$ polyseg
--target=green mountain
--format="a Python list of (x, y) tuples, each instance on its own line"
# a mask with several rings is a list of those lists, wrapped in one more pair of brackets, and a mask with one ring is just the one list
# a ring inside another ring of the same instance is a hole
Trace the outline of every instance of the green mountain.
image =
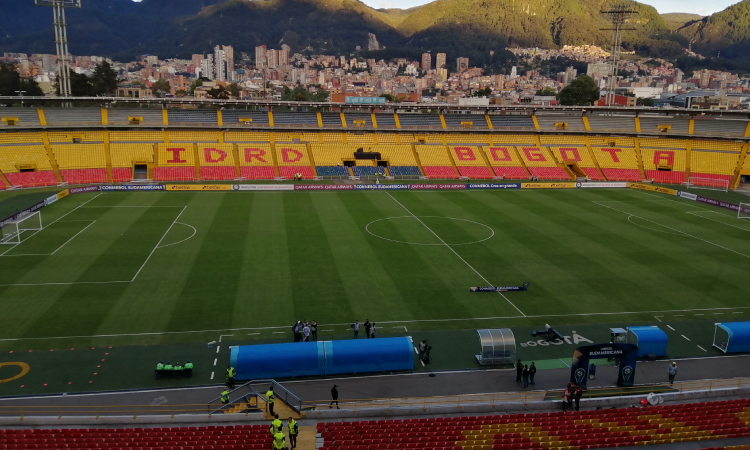
[(701, 20), (704, 16), (696, 14), (686, 13), (666, 13), (660, 15), (670, 29), (674, 31), (685, 26), (690, 22)]
[(720, 52), (722, 57), (733, 58), (742, 58), (747, 59), (750, 55), (750, 0), (746, 0), (731, 6), (722, 11), (696, 21), (690, 22), (679, 28), (678, 32), (693, 42), (693, 49), (705, 55), (715, 56)]

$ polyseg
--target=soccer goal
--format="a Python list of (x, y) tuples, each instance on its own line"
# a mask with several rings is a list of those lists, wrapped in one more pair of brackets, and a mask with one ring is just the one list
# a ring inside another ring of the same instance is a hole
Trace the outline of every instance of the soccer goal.
[(725, 179), (718, 179), (702, 177), (689, 177), (686, 185), (687, 189), (693, 188), (698, 189), (717, 190), (727, 192), (729, 189), (730, 181)]
[(8, 222), (0, 228), (0, 244), (16, 245), (21, 243), (23, 232), (38, 231), (42, 229), (42, 220), (40, 211), (36, 211), (12, 221)]
[(741, 203), (739, 204), (738, 213), (738, 218), (743, 219), (750, 219), (750, 203)]

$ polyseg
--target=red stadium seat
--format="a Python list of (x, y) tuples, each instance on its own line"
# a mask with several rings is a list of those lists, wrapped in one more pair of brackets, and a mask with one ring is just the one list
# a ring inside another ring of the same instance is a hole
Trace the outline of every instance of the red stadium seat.
[(6, 177), (13, 186), (20, 187), (31, 187), (54, 186), (60, 183), (55, 176), (53, 171), (35, 171), (33, 172), (5, 173)]
[(153, 169), (153, 177), (155, 181), (195, 181), (196, 179), (194, 167), (172, 167), (168, 166), (166, 167), (157, 167)]
[(200, 166), (200, 178), (203, 180), (232, 180), (237, 178), (236, 168), (232, 166)]
[(487, 167), (465, 166), (458, 166), (458, 169), (461, 176), (465, 176), (471, 179), (490, 179), (494, 178), (494, 176)]
[(314, 179), (314, 174), (312, 168), (308, 166), (279, 166), (279, 174), (280, 176), (288, 179), (292, 179), (296, 173), (300, 173), (303, 179)]
[(241, 166), (240, 168), (241, 174), (240, 172), (241, 177), (246, 179), (253, 180), (271, 180), (276, 178), (274, 167), (266, 166)]
[(431, 178), (442, 179), (458, 179), (459, 177), (455, 170), (452, 166), (423, 166), (424, 171), (425, 175)]
[(496, 175), (502, 177), (506, 179), (520, 179), (527, 180), (530, 176), (528, 172), (524, 167), (516, 166), (512, 167), (506, 166), (501, 167), (495, 166), (493, 169)]

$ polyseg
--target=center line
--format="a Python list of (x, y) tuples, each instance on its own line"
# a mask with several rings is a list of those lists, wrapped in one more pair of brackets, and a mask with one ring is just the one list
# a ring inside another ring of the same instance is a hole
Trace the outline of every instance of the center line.
[[(489, 286), (493, 285), (484, 277), (472, 266), (465, 260), (448, 244), (430, 228), (420, 219), (409, 210), (400, 202), (396, 199), (387, 191), (387, 195), (393, 199), (397, 203), (408, 213), (418, 221), (440, 241), (444, 245), (449, 249), (463, 262), (485, 282)], [(501, 296), (523, 316), (527, 316), (501, 292), (497, 292)]]

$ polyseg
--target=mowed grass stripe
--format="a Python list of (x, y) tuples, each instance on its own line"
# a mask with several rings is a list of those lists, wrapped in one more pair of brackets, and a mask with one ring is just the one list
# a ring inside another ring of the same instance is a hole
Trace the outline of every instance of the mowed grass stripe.
[(368, 193), (352, 192), (342, 193), (328, 192), (321, 195), (314, 195), (311, 199), (320, 217), (322, 226), (332, 251), (344, 288), (355, 318), (361, 321), (367, 319), (376, 322), (387, 317), (397, 317), (405, 319), (414, 318), (413, 312), (403, 307), (406, 302), (394, 281), (385, 269), (383, 261), (379, 259), (372, 246), (381, 244), (369, 239), (370, 235), (364, 231), (364, 224), (382, 216), (376, 209), (362, 207), (362, 199)]
[[(491, 285), (501, 286), (510, 285), (520, 285), (527, 280), (515, 271), (510, 260), (504, 260), (502, 256), (488, 251), (487, 243), (498, 242), (499, 236), (497, 230), (482, 214), (483, 207), (476, 209), (463, 204), (463, 194), (452, 192), (420, 192), (407, 195), (399, 195), (399, 201), (422, 220), (430, 229), (446, 242), (464, 243), (480, 241), (495, 233), (491, 239), (467, 245), (456, 245), (451, 247), (459, 256), (444, 246), (445, 258), (455, 263), (464, 276), (461, 282), (453, 286), (456, 299), (468, 310), (474, 311), (472, 317), (503, 316), (516, 316), (520, 314), (508, 301), (512, 302), (522, 311), (527, 312), (516, 303), (525, 300), (526, 293), (511, 293), (503, 294), (507, 299), (497, 293), (470, 293), (468, 287)], [(469, 222), (448, 218), (471, 220)]]
[(280, 309), (266, 321), (267, 326), (289, 324), (290, 330), (294, 320), (299, 320), (317, 318), (318, 323), (354, 321), (354, 311), (344, 288), (340, 272), (336, 266), (337, 262), (332, 253), (332, 249), (323, 228), (322, 221), (336, 218), (320, 217), (314, 206), (312, 197), (320, 193), (296, 193), (284, 197), (284, 208), (293, 297), (293, 312)]
[(180, 331), (228, 327), (234, 312), (234, 302), (245, 252), (245, 246), (236, 244), (247, 236), (253, 197), (240, 195), (232, 192), (219, 194), (211, 192), (204, 195), (212, 195), (211, 200), (220, 204), (206, 233), (199, 252), (172, 312), (171, 318), (167, 326), (167, 331)]
[[(285, 199), (291, 194), (274, 192), (253, 194), (249, 225), (245, 237), (244, 244), (236, 243), (244, 247), (244, 254), (236, 292), (234, 296), (234, 313), (231, 319), (232, 328), (268, 326), (272, 318), (285, 317), (296, 317), (294, 307), (290, 261), (295, 255), (289, 251), (287, 239), (287, 218), (284, 207)], [(237, 334), (238, 339), (243, 336)]]

